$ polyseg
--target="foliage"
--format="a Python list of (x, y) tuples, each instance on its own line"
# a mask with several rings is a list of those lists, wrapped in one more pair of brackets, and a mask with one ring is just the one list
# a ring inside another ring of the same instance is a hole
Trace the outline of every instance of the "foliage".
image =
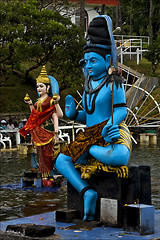
[[(14, 0), (9, 2), (3, 1), (0, 2), (0, 42), (1, 40), (0, 49), (0, 71), (7, 74), (11, 69), (14, 73), (25, 76), (25, 81), (29, 81), (29, 73), (40, 66), (44, 65), (50, 61), (54, 63), (58, 66), (59, 61), (61, 67), (60, 72), (63, 72), (67, 76), (69, 70), (64, 68), (62, 63), (68, 61), (67, 57), (71, 56), (69, 49), (72, 53), (72, 63), (70, 66), (72, 69), (69, 74), (73, 75), (73, 69), (77, 69), (77, 63), (82, 51), (82, 40), (79, 28), (72, 24), (68, 18), (61, 16), (58, 12), (54, 12), (46, 9), (39, 9), (38, 1), (36, 0), (18, 1)], [(28, 61), (28, 65), (23, 64)], [(76, 45), (76, 49), (72, 47)], [(66, 78), (63, 79), (65, 82)]]
[(160, 63), (160, 33), (159, 35), (156, 40), (157, 41), (155, 41), (151, 44), (148, 46), (148, 50), (145, 54), (146, 59), (148, 59), (148, 61), (152, 63), (152, 68), (153, 74), (154, 74)]
[[(149, 15), (150, 5), (150, 1), (142, 0), (119, 0), (119, 1), (121, 5), (122, 19), (122, 23), (126, 22), (126, 23), (123, 28), (125, 34), (130, 34), (128, 26), (133, 28), (132, 29), (132, 35), (142, 35), (144, 36), (149, 35), (149, 30), (150, 32), (149, 25)], [(152, 22), (153, 36), (153, 40), (155, 40), (158, 34), (158, 32), (160, 28), (160, 4), (159, 0), (152, 0), (153, 5), (152, 14)]]
[(60, 12), (62, 16), (72, 17), (75, 12), (75, 11), (77, 7), (77, 2), (72, 2), (68, 0), (57, 0), (59, 1), (55, 0), (38, 0), (39, 9), (46, 8), (47, 8), (54, 11), (55, 12)]
[[(68, 30), (68, 36), (71, 40), (67, 42), (66, 43), (63, 48), (57, 48), (57, 58), (52, 58), (51, 63), (51, 69), (50, 73), (53, 75), (57, 76), (57, 78), (61, 83), (61, 88), (62, 90), (68, 87), (78, 85), (81, 81), (83, 82), (84, 80), (81, 75), (81, 70), (79, 66), (79, 60), (82, 59), (83, 55), (83, 50), (79, 52), (77, 48), (83, 49), (84, 43), (83, 41), (79, 42), (79, 35), (75, 36), (74, 34), (74, 28)], [(76, 41), (75, 37), (78, 39)], [(65, 56), (65, 58), (63, 57), (61, 56)], [(77, 44), (78, 41), (79, 43)]]

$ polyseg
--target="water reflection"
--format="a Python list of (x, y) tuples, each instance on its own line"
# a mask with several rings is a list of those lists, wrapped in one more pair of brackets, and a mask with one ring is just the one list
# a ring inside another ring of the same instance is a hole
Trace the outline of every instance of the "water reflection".
[[(29, 171), (31, 162), (30, 159), (31, 156), (27, 155), (21, 155), (17, 152), (2, 152), (0, 158), (0, 183), (1, 187), (7, 184), (10, 184), (10, 188), (1, 188), (0, 191), (1, 197), (0, 210), (1, 212), (0, 221), (8, 220), (51, 211), (53, 211), (66, 205), (66, 189), (65, 184), (59, 189), (54, 189), (52, 192), (48, 191), (44, 191), (42, 192), (37, 189), (33, 190), (29, 190), (21, 189), (18, 186), (20, 182), (20, 179), (23, 175), (24, 171)], [(142, 147), (140, 146), (133, 146), (132, 157), (131, 155), (130, 164), (136, 164), (141, 165), (143, 164), (151, 166), (152, 195), (152, 203), (156, 209), (160, 209), (160, 144), (157, 146)]]

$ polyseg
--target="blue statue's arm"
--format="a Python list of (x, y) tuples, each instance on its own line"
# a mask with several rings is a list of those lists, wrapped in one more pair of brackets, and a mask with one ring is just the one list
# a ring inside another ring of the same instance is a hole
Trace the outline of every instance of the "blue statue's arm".
[(102, 136), (104, 137), (105, 141), (109, 142), (113, 141), (114, 143), (120, 136), (119, 129), (118, 125), (124, 120), (127, 115), (127, 110), (125, 97), (125, 93), (123, 84), (120, 86), (119, 84), (118, 87), (114, 84), (113, 99), (113, 120), (111, 115), (106, 125), (103, 129), (102, 132)]
[(74, 99), (71, 95), (68, 95), (65, 100), (65, 113), (66, 115), (69, 119), (78, 121), (82, 123), (85, 123), (86, 121), (86, 112), (84, 110), (80, 111), (77, 111), (76, 106)]

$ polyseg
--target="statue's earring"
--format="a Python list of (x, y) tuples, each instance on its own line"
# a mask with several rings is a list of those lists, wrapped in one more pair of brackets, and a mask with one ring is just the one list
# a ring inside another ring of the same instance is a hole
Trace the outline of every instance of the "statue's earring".
[(47, 95), (49, 92), (49, 88), (47, 86)]
[(115, 68), (112, 66), (111, 65), (108, 69), (108, 75), (114, 74), (112, 73), (115, 72)]
[(110, 66), (108, 70), (108, 75), (114, 75), (112, 74), (117, 75), (121, 76), (120, 75), (122, 76), (121, 71), (121, 70), (117, 68), (116, 70), (114, 66)]

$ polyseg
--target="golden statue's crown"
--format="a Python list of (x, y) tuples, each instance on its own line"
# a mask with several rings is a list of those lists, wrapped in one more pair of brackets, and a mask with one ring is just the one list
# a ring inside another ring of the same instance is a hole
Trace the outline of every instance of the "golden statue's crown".
[(39, 83), (50, 83), (50, 80), (47, 74), (45, 66), (42, 66), (42, 69), (39, 76), (38, 77), (37, 79), (36, 77), (36, 82)]

